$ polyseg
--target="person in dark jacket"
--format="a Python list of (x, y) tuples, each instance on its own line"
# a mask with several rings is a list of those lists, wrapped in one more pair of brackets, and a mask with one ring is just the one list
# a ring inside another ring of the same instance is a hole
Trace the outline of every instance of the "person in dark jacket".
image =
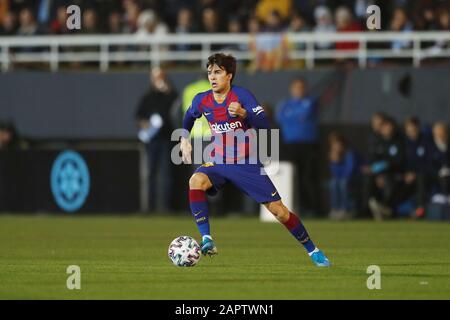
[(383, 126), (384, 120), (389, 117), (381, 112), (377, 112), (372, 115), (371, 120), (371, 130), (368, 141), (368, 160), (371, 162), (375, 160), (383, 151), (383, 140), (381, 132)]
[(450, 195), (450, 142), (448, 128), (446, 124), (442, 122), (436, 122), (433, 127), (433, 141), (429, 161), (429, 165), (431, 177), (434, 187), (435, 193), (446, 195)]
[(416, 204), (415, 217), (423, 217), (425, 213), (425, 207), (428, 200), (428, 164), (431, 148), (431, 137), (423, 132), (422, 133), (420, 120), (415, 117), (409, 117), (404, 121), (405, 139), (405, 155), (406, 159), (405, 167), (406, 171), (404, 177), (406, 192), (409, 196), (415, 196), (416, 200)]
[(365, 155), (365, 159), (369, 165), (362, 166), (363, 177), (362, 175), (362, 182), (363, 188), (361, 196), (362, 196), (361, 203), (362, 201), (362, 211), (371, 215), (371, 211), (369, 207), (369, 200), (371, 196), (376, 192), (375, 177), (372, 173), (370, 163), (374, 163), (383, 151), (383, 141), (381, 131), (384, 121), (387, 117), (387, 115), (381, 112), (375, 112), (371, 117), (370, 122), (370, 126), (371, 130), (367, 140), (367, 147)]
[(404, 200), (404, 192), (398, 192), (404, 189), (403, 177), (404, 177), (405, 152), (404, 145), (404, 140), (398, 129), (396, 122), (390, 118), (386, 118), (383, 122), (381, 130), (381, 135), (383, 140), (381, 152), (374, 158), (370, 165), (370, 169), (375, 181), (375, 189), (369, 201), (369, 206), (375, 219), (380, 220), (390, 217), (394, 214), (396, 207)]
[[(151, 72), (151, 84), (148, 92), (140, 100), (136, 113), (136, 117), (139, 127), (138, 138), (145, 144), (148, 157), (149, 175), (149, 210), (155, 210), (156, 209), (166, 211), (171, 210), (171, 198), (170, 200), (172, 181), (171, 164), (171, 136), (173, 128), (171, 117), (171, 110), (176, 104), (177, 98), (177, 94), (170, 83), (164, 71), (159, 68), (154, 68)], [(156, 203), (159, 198), (162, 203)]]

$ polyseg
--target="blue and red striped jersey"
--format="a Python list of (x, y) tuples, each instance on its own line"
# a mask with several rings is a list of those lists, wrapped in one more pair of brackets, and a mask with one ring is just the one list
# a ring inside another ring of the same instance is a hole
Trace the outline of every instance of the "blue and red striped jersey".
[[(227, 96), (222, 103), (218, 103), (214, 98), (212, 90), (205, 91), (196, 95), (186, 113), (183, 126), (186, 130), (190, 131), (195, 120), (203, 115), (208, 121), (214, 141), (214, 149), (211, 157), (217, 160), (220, 158), (226, 162), (234, 161), (249, 157), (253, 149), (254, 145), (252, 145), (254, 137), (253, 133), (249, 133), (248, 129), (269, 129), (269, 124), (263, 109), (251, 92), (244, 88), (236, 86), (232, 86)], [(247, 112), (246, 119), (236, 116), (229, 115), (228, 106), (233, 102), (239, 102)], [(232, 132), (234, 136), (229, 135)]]

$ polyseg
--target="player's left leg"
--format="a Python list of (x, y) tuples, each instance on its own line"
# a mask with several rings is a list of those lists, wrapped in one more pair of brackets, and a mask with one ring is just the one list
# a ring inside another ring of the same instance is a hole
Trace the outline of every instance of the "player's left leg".
[(307, 251), (313, 262), (318, 266), (322, 266), (326, 267), (331, 265), (329, 261), (322, 251), (318, 249), (312, 241), (306, 229), (303, 224), (297, 216), (293, 213), (289, 211), (287, 207), (283, 204), (281, 200), (269, 202), (264, 204), (267, 209), (276, 217), (278, 221), (284, 225), (289, 231), (304, 247)]
[(241, 164), (239, 165), (233, 165), (229, 166), (225, 177), (238, 188), (248, 195), (257, 202), (265, 205), (268, 210), (276, 217), (305, 248), (313, 261), (318, 266), (329, 266), (329, 261), (325, 256), (314, 244), (311, 240), (305, 228), (298, 217), (287, 209), (282, 202), (279, 194), (269, 177), (263, 173), (262, 166), (258, 164)]

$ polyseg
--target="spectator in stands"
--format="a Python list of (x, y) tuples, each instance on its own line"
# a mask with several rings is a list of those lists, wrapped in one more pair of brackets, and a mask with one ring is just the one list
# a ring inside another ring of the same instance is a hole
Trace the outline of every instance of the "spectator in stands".
[(17, 33), (17, 35), (22, 36), (31, 36), (36, 35), (40, 33), (40, 30), (34, 16), (33, 11), (29, 8), (25, 8), (20, 11), (19, 20), (19, 27)]
[(3, 18), (0, 22), (0, 36), (11, 36), (16, 34), (17, 33), (16, 22), (17, 18), (15, 14), (12, 12), (7, 12), (3, 17)]
[[(331, 12), (329, 8), (324, 6), (320, 6), (315, 9), (314, 14), (316, 24), (314, 28), (314, 32), (320, 33), (324, 32), (326, 33), (335, 32), (336, 28), (333, 22), (332, 16)], [(325, 41), (320, 41), (315, 44), (320, 49), (329, 49), (333, 48), (333, 43)]]
[(281, 20), (285, 20), (290, 16), (291, 12), (291, 6), (292, 8), (291, 0), (259, 0), (256, 6), (256, 15), (258, 19), (266, 23), (268, 23), (270, 19), (272, 19), (271, 15), (272, 15), (274, 11), (278, 12), (279, 16), (280, 16)]
[(192, 12), (189, 8), (185, 7), (183, 7), (178, 11), (177, 20), (177, 24), (175, 29), (175, 33), (180, 35), (194, 33), (196, 30), (193, 21)]
[(125, 25), (124, 29), (124, 33), (135, 33), (138, 29), (138, 21), (141, 10), (138, 4), (135, 2), (131, 0), (126, 0), (124, 1), (123, 2), (123, 7), (125, 12), (124, 17)]
[(66, 7), (62, 6), (58, 7), (56, 11), (56, 15), (55, 19), (51, 22), (50, 32), (53, 34), (65, 34), (69, 32), (67, 28), (67, 19), (68, 17)]
[[(437, 23), (436, 30), (441, 31), (450, 31), (450, 10), (446, 7), (442, 7), (438, 9), (437, 14)], [(450, 41), (437, 41), (432, 48), (430, 48), (431, 53), (440, 53), (443, 49), (447, 49), (450, 48)]]
[(404, 177), (406, 196), (414, 196), (415, 214), (416, 217), (423, 217), (425, 213), (425, 207), (428, 199), (427, 190), (427, 178), (428, 162), (431, 144), (430, 137), (423, 133), (422, 134), (420, 120), (415, 117), (410, 117), (405, 120), (404, 126), (406, 141), (405, 145), (406, 167), (406, 171)]
[(243, 32), (241, 22), (237, 16), (231, 16), (228, 21), (228, 33), (237, 34), (239, 34)]
[(150, 210), (160, 209), (166, 211), (171, 209), (170, 200), (172, 179), (171, 166), (171, 134), (174, 126), (171, 122), (171, 109), (173, 108), (177, 98), (177, 94), (170, 83), (164, 71), (158, 67), (151, 70), (151, 85), (149, 90), (140, 100), (136, 113), (139, 131), (138, 136), (141, 141), (145, 144), (148, 157), (149, 173), (149, 186), (150, 190), (149, 199)]
[(329, 217), (334, 220), (342, 220), (350, 218), (352, 209), (353, 211), (356, 206), (355, 200), (352, 194), (357, 186), (357, 182), (359, 174), (359, 162), (356, 154), (348, 145), (347, 141), (342, 135), (335, 133), (331, 133), (329, 136), (329, 165), (331, 174), (330, 185), (330, 199), (331, 209)]
[(169, 33), (169, 29), (165, 23), (161, 22), (156, 14), (153, 10), (148, 9), (144, 11), (139, 15), (138, 22), (138, 29), (136, 34), (141, 35), (145, 35), (149, 34), (156, 35), (165, 35)]
[(123, 32), (122, 17), (119, 11), (114, 11), (110, 13), (108, 17), (108, 28), (107, 32), (110, 34), (120, 34)]
[(302, 78), (299, 77), (292, 80), (290, 87), (290, 98), (280, 102), (276, 111), (276, 119), (281, 129), (283, 148), (282, 156), (290, 161), (295, 165), (298, 184), (298, 192), (300, 204), (300, 212), (312, 215), (319, 213), (320, 209), (319, 201), (320, 195), (318, 164), (318, 154), (319, 150), (318, 141), (319, 136), (318, 123), (318, 111), (319, 107), (317, 98), (308, 94), (307, 87), (307, 82)]
[[(193, 33), (196, 31), (193, 21), (192, 16), (192, 12), (189, 8), (183, 7), (185, 8), (181, 8), (178, 12), (177, 20), (177, 24), (174, 31), (178, 35), (183, 35)], [(195, 47), (189, 44), (176, 44), (175, 49), (180, 51), (191, 50), (195, 48)]]
[(202, 11), (201, 22), (201, 32), (208, 33), (217, 33), (221, 31), (220, 29), (220, 25), (219, 16), (215, 8), (211, 7), (207, 7)]
[(369, 206), (373, 215), (376, 220), (382, 220), (393, 216), (398, 205), (404, 201), (404, 172), (405, 160), (404, 141), (394, 119), (388, 117), (384, 119), (381, 129), (381, 136), (383, 140), (382, 149), (374, 161), (370, 163), (371, 167), (371, 172), (375, 179), (375, 188), (369, 202)]
[(437, 30), (442, 31), (450, 31), (450, 9), (447, 7), (442, 7), (438, 10), (437, 19)]
[(278, 12), (274, 11), (268, 18), (267, 23), (262, 31), (258, 33), (256, 22), (254, 26), (256, 30), (256, 34), (254, 34), (250, 47), (255, 56), (255, 62), (253, 66), (254, 70), (265, 71), (274, 71), (286, 66), (288, 62), (288, 44), (287, 39), (283, 31), (282, 21)]
[(444, 122), (436, 122), (433, 127), (433, 141), (430, 158), (430, 166), (433, 184), (434, 182), (434, 193), (446, 195), (450, 195), (450, 143), (448, 127)]
[(425, 31), (436, 30), (437, 26), (436, 20), (436, 12), (434, 7), (432, 6), (426, 6), (418, 13), (418, 17), (416, 18), (415, 23), (416, 29)]
[[(230, 34), (241, 34), (243, 31), (241, 22), (238, 16), (232, 16), (228, 21), (228, 28), (227, 32)], [(243, 43), (238, 44), (229, 44), (223, 48), (224, 50), (245, 51), (249, 49), (249, 47), (247, 43)]]
[[(390, 30), (396, 32), (411, 32), (413, 29), (413, 25), (409, 18), (407, 13), (404, 8), (396, 8), (393, 14), (390, 25)], [(411, 42), (403, 40), (396, 40), (391, 43), (391, 49), (395, 52), (399, 52), (403, 49), (411, 48)]]
[[(354, 19), (350, 10), (346, 7), (338, 7), (335, 13), (336, 28), (338, 33), (353, 32), (358, 32), (362, 31), (360, 24), (356, 21)], [(355, 50), (359, 48), (359, 42), (337, 42), (335, 46), (337, 50)]]
[(311, 29), (305, 17), (300, 13), (296, 12), (291, 17), (287, 31), (290, 32), (307, 32), (311, 30)]
[(250, 35), (254, 37), (262, 31), (264, 24), (255, 16), (251, 16), (247, 22), (247, 26), (246, 27), (247, 31)]
[(89, 8), (89, 9), (84, 10), (82, 14), (82, 25), (81, 32), (85, 34), (99, 34), (100, 30), (98, 26), (98, 19), (96, 11), (93, 9)]

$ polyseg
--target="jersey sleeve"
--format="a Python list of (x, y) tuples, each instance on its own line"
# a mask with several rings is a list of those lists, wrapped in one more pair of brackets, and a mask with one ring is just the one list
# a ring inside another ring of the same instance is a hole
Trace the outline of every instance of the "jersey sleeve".
[(200, 110), (200, 105), (201, 99), (200, 95), (196, 95), (192, 101), (191, 105), (187, 110), (184, 116), (183, 121), (183, 128), (189, 132), (190, 132), (194, 124), (196, 119), (200, 118), (202, 116), (202, 112)]
[(251, 92), (244, 89), (239, 92), (239, 99), (242, 105), (247, 111), (247, 119), (249, 123), (253, 128), (260, 129), (269, 129), (270, 125), (263, 108), (258, 102)]

